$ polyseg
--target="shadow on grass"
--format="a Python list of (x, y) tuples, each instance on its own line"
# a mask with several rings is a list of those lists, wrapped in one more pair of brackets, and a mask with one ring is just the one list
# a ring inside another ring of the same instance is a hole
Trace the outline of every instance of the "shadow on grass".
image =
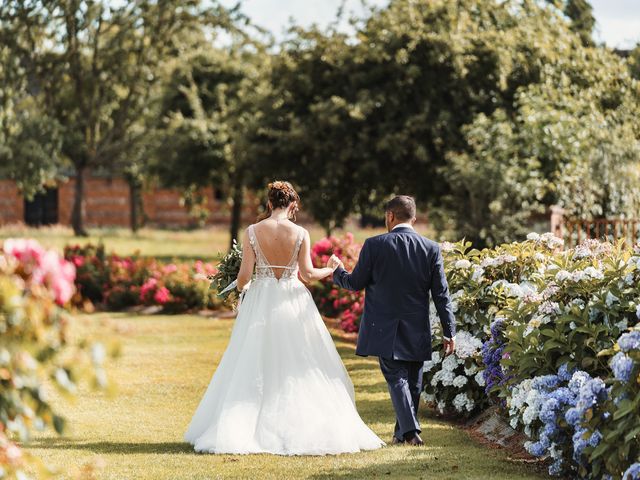
[[(434, 455), (432, 451), (426, 448), (420, 448), (410, 454), (409, 458), (404, 457), (394, 462), (378, 463), (373, 463), (364, 467), (358, 467), (350, 468), (343, 466), (338, 470), (323, 472), (307, 477), (314, 480), (347, 479), (396, 478), (430, 478), (430, 473), (435, 471), (442, 472), (443, 469)], [(453, 474), (455, 474), (457, 467), (448, 469)], [(387, 448), (403, 448), (401, 447), (384, 447)]]
[(70, 439), (59, 439), (53, 438), (39, 441), (34, 441), (24, 445), (26, 448), (42, 449), (83, 450), (94, 453), (109, 454), (165, 454), (192, 453), (198, 455), (199, 453), (195, 452), (191, 444), (184, 442), (109, 442), (89, 442), (83, 443), (79, 441)]

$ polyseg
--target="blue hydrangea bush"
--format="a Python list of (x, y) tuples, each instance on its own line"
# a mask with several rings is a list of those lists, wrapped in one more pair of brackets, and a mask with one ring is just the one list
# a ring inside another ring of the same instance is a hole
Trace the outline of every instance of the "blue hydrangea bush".
[[(442, 244), (449, 284), (464, 352), (444, 358), (438, 339), (435, 344), (434, 360), (425, 363), (425, 400), (443, 414), (470, 415), (493, 403), (499, 406), (512, 426), (525, 434), (529, 439), (525, 446), (531, 454), (548, 460), (550, 474), (573, 478), (640, 479), (640, 357), (638, 324), (640, 317), (640, 249), (590, 240), (572, 249), (564, 249), (561, 241), (550, 235), (529, 234), (527, 240), (481, 251), (471, 250), (467, 243)], [(435, 316), (432, 321), (436, 339), (440, 336)]]

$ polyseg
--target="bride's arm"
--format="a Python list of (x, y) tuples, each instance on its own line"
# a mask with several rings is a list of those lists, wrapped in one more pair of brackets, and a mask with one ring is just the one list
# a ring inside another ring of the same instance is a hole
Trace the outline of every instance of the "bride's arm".
[(237, 290), (242, 291), (242, 290), (250, 280), (254, 269), (255, 261), (255, 255), (253, 249), (250, 244), (248, 232), (249, 231), (245, 230), (242, 241), (242, 260), (237, 279)]
[(310, 239), (308, 231), (305, 229), (304, 238), (300, 250), (298, 258), (299, 268), (301, 278), (306, 282), (310, 282), (324, 278), (332, 274), (334, 270), (333, 268), (315, 268), (312, 263), (310, 252)]

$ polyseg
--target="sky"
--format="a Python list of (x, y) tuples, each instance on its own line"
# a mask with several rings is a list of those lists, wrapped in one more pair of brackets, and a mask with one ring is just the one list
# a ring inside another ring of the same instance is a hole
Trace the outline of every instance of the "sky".
[[(297, 25), (308, 26), (314, 22), (324, 27), (333, 20), (339, 7), (343, 0), (243, 0), (242, 11), (250, 17), (254, 23), (271, 31), (277, 38), (281, 38), (283, 32), (292, 18)], [(608, 46), (618, 48), (630, 48), (640, 41), (640, 0), (591, 0), (597, 22), (596, 26), (595, 37), (598, 42), (605, 42)], [(363, 13), (361, 0), (345, 0), (347, 12)], [(386, 4), (388, 0), (366, 0), (370, 5), (380, 6)], [(236, 4), (238, 0), (221, 0), (223, 4), (229, 6)]]

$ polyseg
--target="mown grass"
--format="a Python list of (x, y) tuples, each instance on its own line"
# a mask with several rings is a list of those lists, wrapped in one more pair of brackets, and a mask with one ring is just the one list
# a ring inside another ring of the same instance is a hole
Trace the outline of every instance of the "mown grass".
[[(488, 449), (474, 442), (461, 427), (431, 418), (422, 418), (426, 447), (390, 447), (364, 453), (319, 457), (286, 457), (266, 455), (237, 456), (194, 453), (190, 445), (182, 441), (184, 431), (223, 353), (233, 325), (233, 320), (210, 319), (194, 316), (143, 316), (97, 314), (84, 317), (88, 324), (82, 328), (106, 340), (119, 339), (123, 356), (109, 364), (108, 373), (117, 383), (117, 395), (111, 399), (103, 393), (81, 389), (79, 401), (70, 406), (53, 394), (54, 401), (65, 413), (72, 429), (62, 438), (50, 433), (40, 433), (26, 447), (52, 465), (72, 470), (89, 461), (99, 458), (105, 463), (99, 479), (203, 479), (233, 478), (264, 479), (358, 479), (381, 478), (406, 479), (535, 479), (546, 478), (529, 467), (509, 460), (503, 451)], [(336, 339), (337, 346), (356, 388), (357, 404), (362, 417), (381, 438), (388, 442), (393, 430), (393, 413), (386, 386), (375, 359), (355, 357), (352, 345)]]
[[(25, 237), (34, 238), (44, 245), (62, 251), (65, 245), (93, 243), (104, 243), (107, 252), (114, 252), (123, 256), (137, 253), (167, 261), (173, 259), (188, 261), (199, 259), (206, 261), (215, 260), (228, 249), (230, 238), (227, 228), (223, 226), (216, 226), (204, 229), (190, 230), (170, 230), (145, 228), (134, 234), (130, 230), (120, 228), (104, 229), (89, 229), (89, 237), (75, 237), (71, 228), (60, 226), (30, 228), (19, 225), (0, 227), (0, 240), (11, 237)], [(363, 242), (367, 237), (381, 233), (384, 229), (372, 229), (350, 228), (358, 242)], [(317, 226), (308, 226), (312, 241), (319, 240), (325, 236), (324, 230)], [(336, 231), (337, 236), (345, 231)]]

